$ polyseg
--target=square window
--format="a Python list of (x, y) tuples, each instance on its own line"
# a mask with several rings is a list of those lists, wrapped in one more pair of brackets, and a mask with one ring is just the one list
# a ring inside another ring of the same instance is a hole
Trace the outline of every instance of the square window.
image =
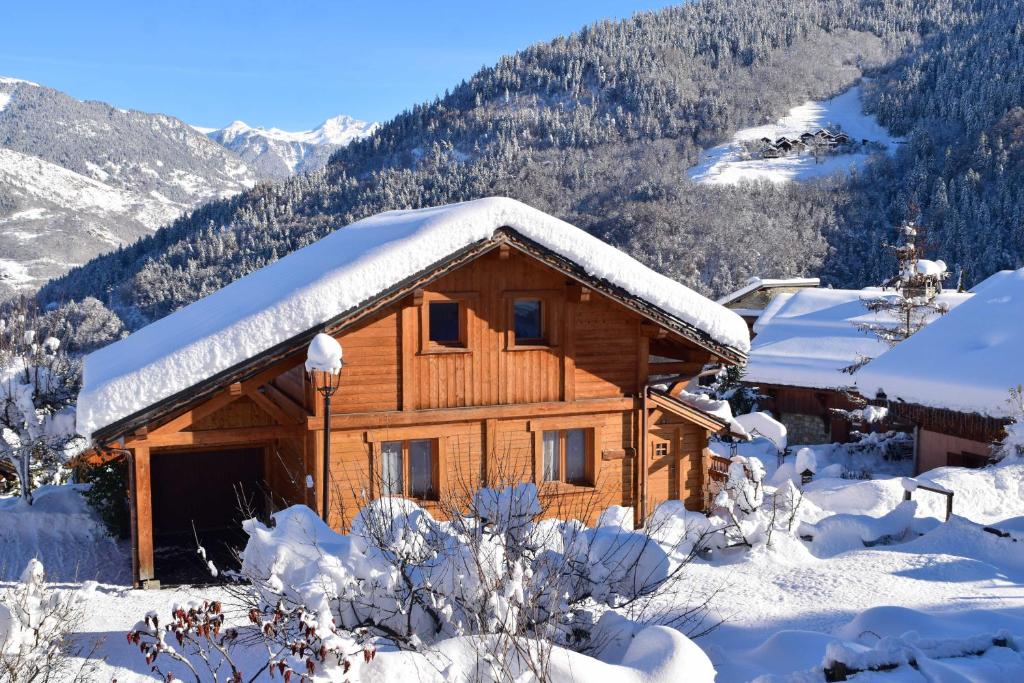
[(430, 498), (434, 496), (433, 477), (433, 441), (428, 439), (414, 440), (409, 442), (410, 473), (410, 496), (416, 498)]
[(655, 443), (654, 453), (656, 457), (663, 457), (669, 455), (668, 443), (663, 442)]
[(382, 442), (381, 451), (381, 495), (403, 495), (403, 479), (402, 442), (398, 441)]
[(566, 481), (574, 483), (584, 482), (586, 478), (586, 435), (584, 429), (571, 429), (566, 431), (566, 453), (565, 457)]
[(461, 326), (461, 305), (457, 302), (442, 301), (429, 303), (429, 341), (441, 345), (455, 346), (462, 343)]
[(545, 431), (543, 434), (543, 481), (556, 481), (560, 479), (560, 433), (557, 431)]
[(542, 301), (539, 299), (516, 299), (513, 305), (515, 338), (517, 343), (540, 342), (544, 339)]

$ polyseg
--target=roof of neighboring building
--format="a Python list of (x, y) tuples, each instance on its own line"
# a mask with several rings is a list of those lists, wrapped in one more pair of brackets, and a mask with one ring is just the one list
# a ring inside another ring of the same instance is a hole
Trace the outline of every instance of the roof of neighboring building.
[(970, 300), (865, 366), (857, 375), (857, 383), (862, 395), (873, 396), (881, 390), (889, 399), (966, 413), (976, 413), (997, 418), (1012, 417), (1012, 411), (1008, 402), (1010, 389), (1024, 384), (1024, 269), (998, 272), (975, 287)]
[(124, 426), (155, 404), (173, 399), (180, 402), (194, 395), (197, 388), (236, 372), (257, 357), (304, 342), (323, 327), (347, 318), (415, 281), (479, 250), (496, 247), (500, 239), (547, 259), (554, 267), (620, 301), (684, 337), (723, 356), (741, 361), (749, 347), (749, 330), (741, 317), (673, 280), (655, 272), (610, 245), (565, 222), (510, 198), (488, 198), (457, 204), (417, 210), (387, 212), (358, 221), (274, 262), (86, 357), (77, 413), (78, 431), (88, 437), (103, 429)]
[(819, 278), (806, 278), (802, 277), (778, 279), (751, 277), (744, 286), (719, 298), (716, 302), (724, 306), (750, 293), (762, 289), (789, 287), (817, 287), (821, 284)]
[[(855, 376), (843, 371), (863, 359), (879, 357), (890, 347), (870, 332), (858, 327), (864, 324), (897, 324), (890, 313), (869, 311), (863, 301), (887, 294), (879, 288), (867, 288), (862, 290), (806, 289), (777, 296), (754, 325), (755, 336), (749, 356), (745, 379), (750, 382), (822, 389), (849, 389), (854, 387)], [(952, 309), (972, 296), (966, 293), (944, 292), (936, 299)]]

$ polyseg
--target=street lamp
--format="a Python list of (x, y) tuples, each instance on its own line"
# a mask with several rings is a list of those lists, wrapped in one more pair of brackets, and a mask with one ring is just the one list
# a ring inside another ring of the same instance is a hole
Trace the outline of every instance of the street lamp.
[(329, 525), (329, 493), (330, 421), (331, 399), (340, 386), (340, 372), (343, 366), (341, 345), (330, 335), (318, 333), (309, 345), (305, 365), (311, 384), (323, 398), (323, 444), (322, 519)]

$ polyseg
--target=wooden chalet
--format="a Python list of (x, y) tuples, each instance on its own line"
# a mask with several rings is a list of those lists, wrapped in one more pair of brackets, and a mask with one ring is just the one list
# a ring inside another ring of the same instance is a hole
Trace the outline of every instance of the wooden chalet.
[[(863, 300), (879, 296), (881, 289), (848, 290), (804, 288), (793, 293), (777, 295), (754, 324), (755, 334), (744, 379), (766, 396), (761, 406), (773, 413), (788, 429), (790, 443), (812, 443), (848, 442), (852, 426), (849, 412), (863, 405), (864, 401), (858, 392), (858, 364), (886, 353), (890, 346), (862, 328), (866, 324), (896, 324), (881, 313), (868, 311)], [(969, 298), (967, 294), (943, 293), (939, 301), (952, 309)]]
[(1022, 270), (998, 272), (975, 287), (970, 298), (947, 314), (866, 365), (858, 374), (858, 387), (862, 393), (887, 405), (893, 418), (910, 424), (915, 436), (915, 469), (920, 472), (943, 466), (980, 467), (990, 462), (994, 443), (1005, 436), (1004, 428), (1015, 416), (1010, 393), (1024, 384), (1024, 362), (1019, 351), (1024, 347), (1024, 275)]
[[(257, 516), (299, 502), (319, 511), (327, 487), (330, 526), (344, 530), (364, 503), (380, 495), (407, 496), (434, 513), (480, 486), (534, 481), (551, 514), (590, 521), (607, 505), (633, 506), (640, 523), (659, 501), (678, 498), (694, 509), (704, 509), (711, 462), (706, 439), (725, 422), (649, 385), (651, 376), (674, 376), (678, 388), (711, 363), (743, 364), (748, 344), (744, 322), (735, 314), (645, 267), (580, 230), (512, 200), (493, 198), (447, 207), (384, 214), (353, 224), (86, 358), (78, 428), (101, 449), (126, 452), (131, 461), (132, 542), (135, 578), (147, 586), (161, 577), (160, 548), (169, 539), (238, 524), (237, 497), (242, 491)], [(303, 366), (309, 341), (320, 331), (337, 338), (345, 354), (339, 389), (331, 402), (329, 466), (323, 471), (323, 404)]]

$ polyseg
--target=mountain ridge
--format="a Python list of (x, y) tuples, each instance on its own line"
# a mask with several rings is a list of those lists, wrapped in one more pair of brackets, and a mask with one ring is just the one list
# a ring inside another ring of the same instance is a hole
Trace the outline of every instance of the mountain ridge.
[(211, 139), (235, 153), (266, 179), (282, 179), (294, 174), (316, 170), (324, 167), (333, 152), (355, 140), (370, 135), (379, 127), (378, 123), (359, 120), (347, 115), (339, 115), (328, 119), (315, 128), (302, 131), (287, 131), (276, 128), (252, 127), (239, 119), (220, 129), (199, 129)]

